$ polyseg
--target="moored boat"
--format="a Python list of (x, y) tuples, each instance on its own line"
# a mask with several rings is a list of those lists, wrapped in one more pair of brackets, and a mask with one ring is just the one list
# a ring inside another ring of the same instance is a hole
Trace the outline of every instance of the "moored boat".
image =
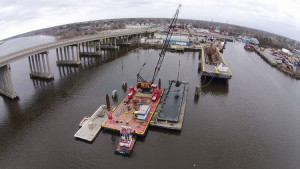
[(115, 149), (115, 154), (122, 155), (127, 155), (127, 156), (132, 154), (133, 150), (136, 140), (131, 132), (131, 127), (129, 126), (122, 126), (122, 129), (120, 131), (121, 138), (120, 139), (116, 151)]
[(254, 46), (251, 44), (246, 44), (244, 47), (244, 49), (250, 51), (254, 51)]

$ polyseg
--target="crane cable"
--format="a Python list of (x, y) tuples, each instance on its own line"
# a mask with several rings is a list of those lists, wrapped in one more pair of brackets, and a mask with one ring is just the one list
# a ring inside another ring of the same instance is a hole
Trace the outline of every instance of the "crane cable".
[(179, 57), (179, 63), (178, 70), (177, 81), (179, 81), (179, 75), (180, 71), (179, 73), (180, 67), (180, 55)]
[[(149, 70), (153, 70), (153, 66), (154, 67), (156, 62), (153, 60), (152, 62), (151, 69)], [(147, 76), (146, 79), (148, 79), (148, 77), (153, 73), (149, 71)], [(154, 51), (153, 49), (151, 53)]]
[[(153, 52), (153, 49), (152, 52), (149, 53), (146, 60), (145, 61), (142, 66), (139, 72), (140, 73), (148, 61), (150, 57), (150, 56)], [(148, 78), (147, 76), (146, 80)]]

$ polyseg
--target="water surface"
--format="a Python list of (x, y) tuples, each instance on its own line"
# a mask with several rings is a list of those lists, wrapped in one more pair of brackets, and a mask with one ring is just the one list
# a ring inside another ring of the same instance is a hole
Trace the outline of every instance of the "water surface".
[(55, 80), (48, 82), (30, 79), (27, 58), (11, 63), (12, 77), (15, 89), (20, 97), (20, 101), (11, 101), (0, 96), (0, 168), (299, 168), (300, 150), (300, 106), (299, 102), (300, 90), (300, 83), (271, 67), (255, 54), (244, 51), (242, 43), (227, 43), (226, 49), (223, 54), (233, 74), (232, 79), (226, 84), (214, 81), (202, 89), (199, 99), (194, 98), (195, 86), (202, 83), (198, 71), (198, 52), (172, 53), (167, 53), (158, 77), (162, 79), (165, 85), (169, 79), (176, 79), (179, 69), (181, 80), (189, 81), (189, 91), (183, 127), (181, 132), (150, 128), (144, 138), (138, 138), (132, 157), (117, 156), (114, 153), (119, 137), (118, 135), (107, 131), (101, 132), (92, 144), (73, 139), (78, 128), (78, 124), (84, 116), (90, 116), (99, 106), (105, 102), (105, 93), (111, 94), (114, 89), (118, 90), (118, 99), (112, 101), (112, 105), (118, 105), (127, 94), (121, 87), (122, 82), (126, 81), (130, 84), (136, 84), (136, 74), (143, 63), (147, 60), (147, 65), (141, 73), (143, 77), (151, 79), (160, 50), (134, 50), (123, 48), (119, 51), (102, 52), (102, 57), (82, 58), (82, 65), (78, 67), (56, 67), (55, 62), (55, 51), (50, 51), (51, 67)]

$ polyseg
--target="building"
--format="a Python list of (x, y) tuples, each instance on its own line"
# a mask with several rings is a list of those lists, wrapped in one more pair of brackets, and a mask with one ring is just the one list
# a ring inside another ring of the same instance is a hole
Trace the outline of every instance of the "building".
[(250, 40), (250, 44), (251, 43), (255, 45), (259, 45), (259, 41), (255, 38), (251, 38)]

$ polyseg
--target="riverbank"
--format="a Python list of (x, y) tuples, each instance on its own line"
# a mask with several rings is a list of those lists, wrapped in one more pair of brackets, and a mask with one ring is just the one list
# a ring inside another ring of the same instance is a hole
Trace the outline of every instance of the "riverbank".
[(288, 68), (288, 66), (283, 63), (276, 63), (275, 59), (273, 57), (273, 59), (267, 56), (266, 55), (263, 51), (261, 51), (257, 48), (254, 49), (255, 53), (259, 55), (262, 59), (268, 63), (273, 67), (277, 68), (280, 71), (284, 73), (289, 76), (298, 80), (300, 80), (300, 69), (298, 68), (294, 71)]

